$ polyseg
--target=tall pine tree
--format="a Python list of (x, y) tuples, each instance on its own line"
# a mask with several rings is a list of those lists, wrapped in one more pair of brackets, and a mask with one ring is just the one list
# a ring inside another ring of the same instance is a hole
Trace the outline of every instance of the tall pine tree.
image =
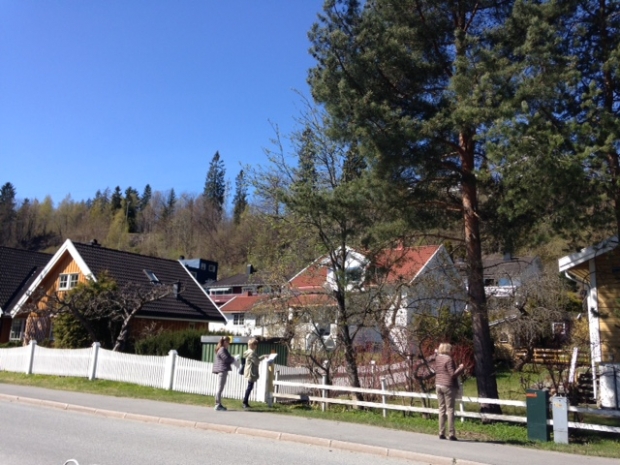
[[(503, 26), (511, 11), (513, 1), (403, 1), (373, 0), (362, 3), (356, 0), (327, 0), (319, 22), (311, 31), (312, 53), (317, 63), (308, 76), (314, 98), (325, 106), (333, 120), (332, 133), (358, 148), (380, 178), (389, 180), (392, 192), (400, 192), (400, 201), (405, 201), (412, 216), (425, 221), (428, 228), (444, 227), (448, 221), (461, 223), (467, 264), (468, 304), (472, 319), (478, 393), (482, 397), (494, 398), (498, 396), (483, 279), (479, 171), (485, 168), (485, 133), (499, 115), (502, 99), (512, 90), (498, 73), (505, 64), (495, 56), (492, 32)], [(483, 411), (500, 411), (496, 406), (483, 406)]]
[(221, 218), (223, 212), (226, 192), (225, 171), (224, 163), (220, 156), (219, 151), (216, 151), (210, 163), (209, 169), (207, 173), (203, 194), (205, 199), (216, 211)]
[(248, 187), (244, 172), (245, 171), (241, 170), (235, 179), (235, 195), (233, 201), (233, 213), (234, 223), (238, 225), (241, 221), (241, 217), (248, 205), (247, 194), (247, 189)]
[(13, 185), (9, 181), (0, 187), (0, 224), (2, 225), (0, 228), (0, 245), (9, 246), (13, 246), (16, 215), (16, 191)]

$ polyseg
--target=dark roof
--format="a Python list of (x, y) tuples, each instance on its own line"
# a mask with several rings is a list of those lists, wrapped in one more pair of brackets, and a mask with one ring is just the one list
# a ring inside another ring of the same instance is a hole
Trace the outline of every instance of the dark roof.
[(504, 277), (519, 278), (526, 272), (530, 273), (542, 270), (542, 266), (538, 257), (524, 256), (526, 257), (506, 257), (499, 255), (491, 255), (482, 257), (485, 278), (499, 278)]
[(1, 246), (0, 249), (0, 308), (4, 313), (8, 313), (11, 308), (40, 272), (53, 256), (45, 253), (10, 248)]
[(98, 245), (72, 243), (92, 273), (96, 276), (105, 271), (121, 285), (128, 282), (148, 284), (152, 282), (144, 270), (153, 272), (160, 283), (170, 285), (180, 282), (182, 291), (178, 298), (171, 294), (157, 301), (147, 304), (137, 315), (142, 316), (193, 320), (226, 321), (221, 313), (199, 284), (195, 282), (183, 264), (178, 261), (147, 256), (105, 248)]
[(204, 287), (208, 288), (214, 288), (236, 286), (253, 285), (260, 286), (264, 284), (257, 281), (255, 274), (241, 273), (210, 283)]

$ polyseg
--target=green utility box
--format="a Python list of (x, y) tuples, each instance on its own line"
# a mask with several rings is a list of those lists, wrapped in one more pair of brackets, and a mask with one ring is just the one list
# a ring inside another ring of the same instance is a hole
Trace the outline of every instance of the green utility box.
[(526, 395), (527, 427), (528, 440), (535, 441), (546, 442), (550, 440), (550, 429), (547, 423), (549, 416), (549, 395), (548, 391), (542, 390), (538, 390), (528, 389)]
[[(286, 366), (287, 362), (288, 352), (287, 346), (281, 338), (262, 338), (258, 337), (257, 355), (277, 353), (278, 354), (275, 360), (275, 364)], [(215, 349), (221, 336), (201, 336), (202, 350), (202, 361), (212, 363), (215, 356)], [(248, 348), (247, 344), (251, 337), (247, 336), (231, 336), (231, 342), (229, 346), (229, 351), (233, 356), (242, 355)]]

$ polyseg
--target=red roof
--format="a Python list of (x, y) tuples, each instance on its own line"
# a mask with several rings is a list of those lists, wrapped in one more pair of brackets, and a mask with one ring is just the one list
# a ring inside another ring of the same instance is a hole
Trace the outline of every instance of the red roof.
[(237, 295), (220, 307), (220, 310), (225, 313), (229, 313), (234, 312), (234, 313), (247, 312), (251, 311), (254, 305), (260, 301), (265, 300), (269, 297), (268, 296), (262, 295), (250, 295)]
[(381, 252), (376, 258), (375, 263), (377, 267), (388, 269), (389, 271), (387, 278), (387, 282), (393, 282), (402, 281), (411, 282), (434, 255), (438, 251), (441, 246), (435, 245), (430, 246), (410, 247), (390, 249)]
[(319, 261), (317, 261), (305, 269), (290, 280), (291, 287), (300, 290), (315, 290), (322, 287), (325, 284), (328, 271), (328, 267), (321, 265)]
[[(404, 281), (409, 282), (413, 281), (418, 274), (439, 249), (442, 246), (436, 245), (429, 246), (409, 247), (401, 247), (382, 251), (374, 258), (374, 267), (390, 270), (387, 276), (387, 282), (391, 282)], [(320, 258), (289, 281), (291, 287), (299, 291), (306, 292), (315, 291), (322, 288), (325, 284), (329, 268), (328, 266), (322, 264), (324, 257)]]

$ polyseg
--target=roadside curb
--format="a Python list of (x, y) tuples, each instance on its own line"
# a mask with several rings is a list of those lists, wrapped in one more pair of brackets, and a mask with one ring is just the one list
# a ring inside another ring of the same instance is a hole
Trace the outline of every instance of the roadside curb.
[(231, 434), (239, 434), (256, 437), (323, 447), (367, 454), (405, 459), (435, 465), (488, 465), (483, 463), (457, 459), (449, 457), (432, 455), (396, 449), (317, 437), (238, 426), (234, 426), (185, 420), (100, 409), (58, 402), (4, 394), (0, 394), (0, 400), (56, 409), (98, 415), (102, 417), (162, 424), (172, 426), (208, 430)]

